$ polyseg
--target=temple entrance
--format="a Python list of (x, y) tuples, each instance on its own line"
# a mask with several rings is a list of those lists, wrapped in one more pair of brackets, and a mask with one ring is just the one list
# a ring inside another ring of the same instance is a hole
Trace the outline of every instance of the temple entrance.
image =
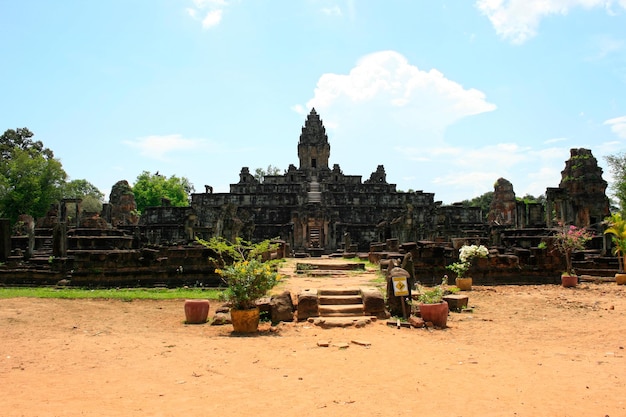
[(323, 222), (321, 219), (309, 219), (307, 227), (307, 250), (311, 255), (316, 256), (320, 256), (324, 252), (325, 240)]

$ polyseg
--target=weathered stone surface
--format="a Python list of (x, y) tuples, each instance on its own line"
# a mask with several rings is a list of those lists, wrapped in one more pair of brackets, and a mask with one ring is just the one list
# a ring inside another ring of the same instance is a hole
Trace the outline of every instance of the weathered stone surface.
[(443, 296), (443, 298), (448, 304), (450, 310), (459, 311), (468, 306), (468, 300), (469, 299), (467, 295), (457, 294), (451, 294)]
[(420, 317), (418, 317), (411, 315), (408, 319), (408, 323), (413, 327), (417, 328), (421, 328), (425, 326), (425, 324), (424, 320)]
[(109, 221), (114, 227), (130, 225), (137, 225), (139, 221), (139, 218), (137, 214), (137, 207), (132, 189), (127, 180), (123, 180), (117, 182), (112, 188), (109, 199), (111, 208), (110, 213), (111, 217)]
[(361, 288), (364, 315), (370, 315), (382, 318), (386, 316), (386, 308), (383, 295), (382, 295), (381, 291), (376, 288)]
[(308, 319), (310, 317), (315, 317), (319, 316), (318, 293), (317, 289), (304, 289), (298, 296), (297, 315), (297, 319), (300, 321)]
[(516, 209), (517, 203), (513, 186), (509, 181), (503, 178), (499, 178), (494, 185), (494, 193), (487, 220), (490, 224), (503, 225), (515, 225), (516, 219)]
[(232, 324), (230, 314), (231, 313), (222, 311), (217, 311), (214, 315), (211, 321), (211, 325), (221, 325)]
[(290, 291), (286, 290), (280, 294), (271, 296), (270, 303), (271, 318), (272, 322), (276, 323), (281, 321), (290, 322), (294, 320), (294, 307)]

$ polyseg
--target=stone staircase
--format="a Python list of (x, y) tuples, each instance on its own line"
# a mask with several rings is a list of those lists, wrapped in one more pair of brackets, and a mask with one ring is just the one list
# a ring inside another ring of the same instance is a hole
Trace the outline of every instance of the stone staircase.
[(318, 291), (319, 313), (320, 317), (362, 317), (364, 314), (364, 305), (360, 288), (330, 288), (328, 289), (321, 289)]
[(310, 183), (310, 190), (308, 193), (308, 202), (311, 203), (321, 203), (321, 197), (320, 186), (318, 182), (317, 183), (317, 178), (313, 177)]

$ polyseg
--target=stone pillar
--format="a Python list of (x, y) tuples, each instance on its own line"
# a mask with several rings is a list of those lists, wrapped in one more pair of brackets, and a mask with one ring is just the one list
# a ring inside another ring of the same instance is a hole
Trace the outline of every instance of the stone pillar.
[(9, 219), (2, 218), (0, 221), (0, 262), (4, 262), (8, 260), (11, 250), (11, 227)]
[(35, 244), (35, 235), (34, 224), (29, 224), (27, 227), (27, 234), (28, 238), (26, 251), (24, 255), (24, 259), (28, 260), (33, 256)]
[(67, 256), (67, 226), (65, 222), (59, 222), (54, 226), (53, 233), (53, 256), (56, 257), (63, 258)]

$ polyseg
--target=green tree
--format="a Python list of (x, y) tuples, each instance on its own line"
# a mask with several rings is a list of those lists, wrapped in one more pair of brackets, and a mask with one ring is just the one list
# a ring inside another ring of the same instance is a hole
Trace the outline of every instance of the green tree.
[(22, 214), (28, 214), (36, 218), (43, 217), (53, 203), (58, 202), (62, 194), (61, 190), (67, 176), (60, 162), (44, 153), (37, 153), (30, 149), (24, 149), (20, 147), (16, 147), (2, 155), (0, 166), (0, 215), (9, 218), (12, 222), (16, 221), (18, 216)]
[(494, 191), (490, 191), (485, 193), (470, 200), (465, 200), (460, 203), (465, 207), (480, 207), (482, 211), (483, 217), (486, 219), (490, 209), (490, 206), (494, 196)]
[(622, 213), (626, 213), (626, 153), (620, 153), (620, 154), (604, 156), (607, 162), (613, 178), (613, 182), (611, 188), (617, 200)]
[(0, 138), (0, 154), (4, 160), (11, 157), (14, 149), (20, 149), (28, 152), (32, 154), (42, 154), (47, 159), (52, 159), (54, 156), (52, 150), (44, 147), (42, 141), (33, 141), (31, 138), (35, 135), (27, 128), (18, 128), (14, 130), (12, 129), (6, 130)]
[(163, 197), (169, 199), (172, 206), (176, 206), (180, 207), (189, 205), (189, 194), (193, 192), (194, 188), (187, 178), (183, 177), (180, 178), (173, 175), (168, 178), (158, 173), (152, 174), (147, 171), (143, 171), (138, 177), (132, 188), (137, 206), (137, 210), (141, 213), (146, 207), (160, 206)]
[(84, 211), (97, 213), (101, 212), (104, 199), (104, 194), (94, 185), (84, 179), (79, 179), (77, 180), (73, 180), (64, 184), (62, 188), (62, 198), (78, 199), (82, 199), (82, 208)]
[(267, 169), (260, 168), (260, 167), (255, 169), (254, 178), (258, 180), (259, 182), (263, 182), (264, 177), (267, 175), (278, 175), (281, 173), (281, 169), (277, 167), (270, 164), (271, 165), (268, 165)]

